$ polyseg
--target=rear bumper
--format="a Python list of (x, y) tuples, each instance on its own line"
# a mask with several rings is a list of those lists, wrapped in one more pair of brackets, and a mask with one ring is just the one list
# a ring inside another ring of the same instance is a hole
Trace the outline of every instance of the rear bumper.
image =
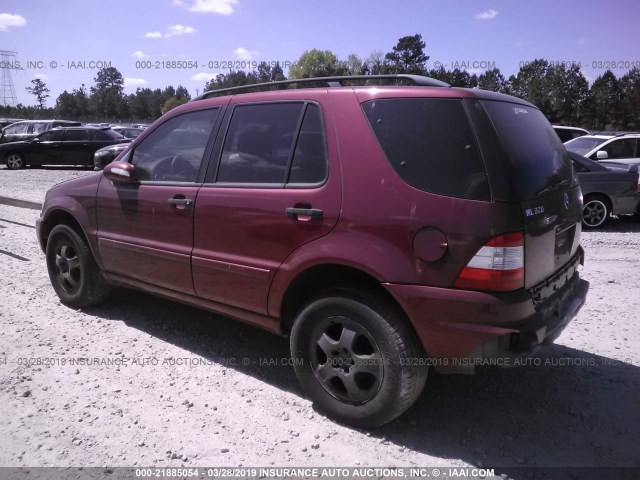
[(586, 301), (589, 283), (578, 276), (577, 265), (582, 262), (582, 250), (572, 260), (554, 275), (532, 289), (500, 294), (454, 290), (412, 285), (385, 284), (386, 288), (399, 302), (409, 317), (429, 357), (428, 364), (445, 373), (473, 373), (477, 366), (513, 366), (517, 358), (531, 354), (544, 345), (551, 344), (576, 315)]

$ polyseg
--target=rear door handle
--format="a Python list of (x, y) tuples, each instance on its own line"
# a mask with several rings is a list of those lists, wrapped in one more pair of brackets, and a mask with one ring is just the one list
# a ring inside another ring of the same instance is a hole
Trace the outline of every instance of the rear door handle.
[(323, 210), (320, 209), (308, 208), (289, 207), (285, 209), (287, 216), (293, 219), (298, 220), (307, 221), (314, 218), (323, 218)]

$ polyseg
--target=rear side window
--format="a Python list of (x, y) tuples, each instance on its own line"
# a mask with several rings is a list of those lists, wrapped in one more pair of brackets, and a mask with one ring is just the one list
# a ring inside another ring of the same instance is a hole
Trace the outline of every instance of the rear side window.
[(314, 183), (320, 183), (325, 179), (327, 172), (327, 157), (320, 110), (318, 106), (310, 103), (307, 107), (296, 145), (289, 179), (289, 183), (299, 183), (303, 184)]
[(65, 141), (84, 141), (88, 140), (87, 130), (81, 129), (79, 130), (67, 130), (66, 132)]
[(304, 103), (281, 103), (279, 104), (266, 104), (244, 105), (235, 108), (226, 136), (220, 162), (217, 181), (224, 183), (262, 183), (285, 184), (289, 157), (293, 147), (296, 130), (304, 107)]
[(564, 181), (567, 185), (566, 189), (575, 182), (571, 162), (565, 148), (552, 127), (541, 111), (533, 107), (497, 101), (481, 101), (493, 124), (511, 167), (511, 181), (520, 199), (531, 199)]
[(95, 141), (104, 141), (119, 140), (124, 137), (115, 131), (111, 130), (88, 130), (89, 135), (89, 139)]
[(453, 99), (426, 99), (404, 98), (375, 100), (363, 104), (363, 109), (376, 136), (389, 161), (396, 172), (405, 182), (421, 190), (442, 195), (481, 200), (488, 200), (490, 196), (485, 169), (471, 128), (461, 100)]

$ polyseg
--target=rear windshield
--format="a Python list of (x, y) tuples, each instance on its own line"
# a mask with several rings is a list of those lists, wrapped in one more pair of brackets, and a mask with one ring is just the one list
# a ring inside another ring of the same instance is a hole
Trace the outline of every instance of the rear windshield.
[(363, 104), (363, 109), (374, 132), (388, 160), (396, 172), (406, 183), (424, 191), (455, 197), (482, 200), (490, 200), (490, 192), (484, 167), (475, 138), (461, 100), (455, 99), (400, 98), (369, 101)]
[(606, 139), (592, 138), (587, 138), (581, 137), (573, 140), (565, 144), (566, 149), (568, 150), (584, 156), (591, 151), (606, 141)]
[(521, 199), (529, 199), (542, 194), (556, 187), (564, 189), (571, 187), (575, 182), (571, 162), (562, 143), (546, 118), (538, 109), (524, 105), (495, 101), (481, 101), (492, 122), (511, 165), (512, 180)]

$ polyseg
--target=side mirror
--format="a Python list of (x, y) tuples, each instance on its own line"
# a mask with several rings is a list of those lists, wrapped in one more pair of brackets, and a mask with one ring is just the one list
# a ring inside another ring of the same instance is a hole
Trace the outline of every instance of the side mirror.
[(628, 169), (628, 172), (633, 173), (638, 173), (639, 171), (638, 165), (636, 164), (632, 164), (634, 165), (630, 165)]
[(134, 175), (135, 167), (130, 163), (119, 161), (114, 161), (103, 168), (103, 175), (108, 179), (116, 184), (134, 184), (139, 182)]
[(596, 156), (597, 160), (601, 160), (608, 159), (608, 154), (607, 152), (603, 150), (600, 150), (596, 152)]
[(40, 143), (40, 139), (38, 137), (34, 137), (31, 141), (33, 143)]

